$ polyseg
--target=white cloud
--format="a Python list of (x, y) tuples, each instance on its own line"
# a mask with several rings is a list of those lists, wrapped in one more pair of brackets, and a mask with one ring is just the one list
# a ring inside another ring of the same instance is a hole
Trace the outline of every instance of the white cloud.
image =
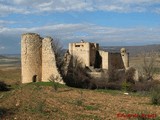
[(17, 23), (14, 21), (2, 20), (0, 20), (0, 25), (11, 24)]
[(33, 0), (1, 0), (0, 3), (0, 15), (8, 14), (13, 13), (29, 14), (45, 12), (56, 12), (75, 11), (96, 11), (100, 10), (105, 11), (124, 12), (155, 12), (157, 8), (158, 10), (160, 7), (160, 0), (111, 0), (67, 0)]
[(46, 26), (37, 27), (25, 28), (12, 28), (2, 27), (0, 30), (0, 37), (1, 35), (0, 42), (0, 49), (4, 51), (7, 53), (11, 52), (18, 53), (20, 52), (20, 45), (19, 43), (21, 39), (21, 34), (29, 32), (34, 32), (40, 34), (42, 37), (49, 36), (60, 39), (64, 46), (65, 47), (67, 48), (69, 42), (76, 42), (81, 40), (82, 39), (92, 42), (97, 42), (104, 46), (113, 45), (111, 46), (118, 45), (134, 45), (151, 44), (155, 44), (160, 43), (160, 28), (150, 28), (145, 27), (131, 28), (116, 28), (99, 26), (94, 24), (89, 24), (85, 23), (87, 24), (57, 24)]
[(6, 49), (4, 46), (0, 46), (0, 50), (2, 50)]
[(160, 42), (160, 28), (114, 28), (98, 26), (93, 24), (54, 24), (56, 25), (44, 26), (40, 27), (24, 28), (4, 28), (0, 30), (0, 35), (10, 36), (14, 37), (17, 36), (17, 37), (26, 32), (36, 32), (41, 34), (42, 35), (47, 36), (49, 35), (54, 37), (55, 36), (62, 40), (62, 41), (66, 40), (71, 41), (77, 41), (83, 38), (84, 39), (95, 42), (99, 41), (106, 44), (106, 46), (108, 42), (119, 43), (122, 41), (126, 42), (130, 42), (130, 45), (131, 43), (136, 41), (138, 44), (138, 42), (142, 43), (147, 44), (148, 41), (152, 42), (150, 41)]

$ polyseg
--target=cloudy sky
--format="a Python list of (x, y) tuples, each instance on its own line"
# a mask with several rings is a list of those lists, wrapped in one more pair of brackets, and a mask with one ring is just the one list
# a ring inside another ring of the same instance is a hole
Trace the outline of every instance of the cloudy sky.
[(160, 0), (0, 0), (0, 54), (9, 53), (20, 53), (20, 41), (22, 33), (30, 32), (34, 32), (39, 33), (42, 37), (49, 36), (60, 40), (64, 47), (67, 48), (69, 42), (76, 42), (82, 39), (87, 40), (85, 41), (99, 42), (101, 46), (130, 45), (160, 44)]

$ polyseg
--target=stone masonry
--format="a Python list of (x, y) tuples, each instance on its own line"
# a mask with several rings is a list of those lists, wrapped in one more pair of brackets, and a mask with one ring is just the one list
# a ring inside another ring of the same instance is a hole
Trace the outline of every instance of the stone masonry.
[(86, 68), (87, 67), (91, 69), (98, 68), (100, 68), (105, 70), (114, 69), (127, 69), (129, 66), (129, 54), (127, 53), (125, 48), (122, 48), (120, 52), (115, 53), (113, 52), (109, 52), (101, 50), (99, 50), (99, 44), (97, 43), (93, 43), (82, 41), (81, 42), (75, 43), (70, 43), (69, 46), (69, 54), (73, 56), (73, 58), (75, 57), (80, 59)]
[(21, 38), (21, 63), (22, 71), (21, 69), (22, 79), (22, 83), (26, 83), (43, 81), (45, 82), (49, 81), (50, 77), (55, 78), (55, 81), (60, 83), (64, 83), (63, 82), (61, 75), (60, 75), (56, 65), (55, 55), (53, 50), (52, 47), (52, 38), (48, 37), (43, 39), (41, 36), (35, 33), (25, 33), (27, 34), (23, 34)]
[[(51, 79), (56, 81), (54, 82), (58, 82), (64, 84), (63, 80), (58, 70), (56, 63), (55, 52), (54, 54), (52, 42), (53, 39), (50, 37), (43, 38), (39, 35), (35, 33), (27, 33), (22, 35), (21, 40), (21, 53), (22, 79), (22, 83), (39, 82), (41, 81), (46, 82), (50, 80)], [(116, 53), (99, 50), (99, 44), (97, 43), (93, 43), (82, 41), (78, 43), (69, 43), (69, 49), (67, 53), (65, 54), (64, 59), (64, 74), (66, 75), (69, 68), (70, 64), (74, 63), (74, 58), (80, 60), (82, 64), (84, 67), (88, 67), (91, 71), (96, 73), (97, 74), (96, 70), (101, 69), (103, 69), (103, 71), (111, 69), (123, 69), (127, 70), (129, 67), (129, 54), (127, 53), (125, 48), (123, 48), (118, 52)]]

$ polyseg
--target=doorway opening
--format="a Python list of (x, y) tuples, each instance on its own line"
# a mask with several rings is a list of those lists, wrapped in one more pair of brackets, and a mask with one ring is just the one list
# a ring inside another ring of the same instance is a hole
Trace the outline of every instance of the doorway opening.
[(37, 75), (34, 75), (32, 78), (32, 82), (37, 82)]

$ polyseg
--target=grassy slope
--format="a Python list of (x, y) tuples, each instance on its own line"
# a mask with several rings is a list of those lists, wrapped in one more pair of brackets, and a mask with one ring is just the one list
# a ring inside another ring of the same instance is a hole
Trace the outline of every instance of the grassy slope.
[(0, 92), (0, 107), (4, 118), (13, 119), (15, 118), (19, 120), (29, 119), (34, 120), (43, 120), (50, 119), (48, 120), (56, 119), (54, 120), (63, 119), (79, 120), (94, 119), (98, 120), (111, 119), (118, 119), (116, 113), (127, 113), (134, 114), (134, 113), (138, 114), (142, 113), (147, 114), (152, 113), (160, 115), (160, 106), (155, 106), (151, 104), (149, 97), (140, 96), (134, 95), (125, 95), (121, 92), (115, 91), (103, 91), (105, 90), (100, 91), (84, 90), (66, 87), (60, 87), (56, 93), (51, 86), (45, 86), (37, 84), (25, 84), (27, 85), (22, 85), (14, 87), (11, 91), (5, 92)]
[(58, 93), (54, 91), (52, 83), (39, 83), (18, 85), (20, 78), (20, 69), (3, 69), (2, 70), (0, 66), (0, 81), (4, 81), (8, 84), (12, 84), (12, 90), (4, 92), (0, 91), (0, 118), (12, 120), (14, 119), (21, 120), (54, 120), (64, 119), (71, 120), (103, 120), (107, 119), (116, 120), (121, 118), (117, 118), (117, 113), (126, 113), (135, 114), (133, 113), (140, 114), (142, 113), (147, 114), (152, 113), (160, 116), (160, 106), (151, 105), (150, 97), (132, 94), (128, 95), (124, 95), (123, 92), (118, 91), (104, 90), (84, 90), (62, 86), (58, 89)]
[[(91, 120), (117, 119), (121, 119), (117, 117), (117, 113), (127, 113), (134, 114), (134, 113), (138, 114), (143, 113), (147, 114), (152, 113), (160, 115), (160, 106), (151, 105), (150, 98), (146, 96), (138, 96), (134, 94), (126, 95), (119, 91), (103, 90), (85, 90), (67, 87), (68, 86), (60, 86), (57, 93), (54, 91), (52, 83), (36, 83), (19, 85), (15, 82), (8, 82), (12, 84), (12, 90), (5, 92), (0, 92), (0, 114), (1, 118), (12, 120), (12, 119), (25, 120), (47, 120), (45, 119), (53, 120), (53, 119), (57, 120), (61, 119), (74, 120)], [(9, 70), (4, 72), (10, 73), (12, 77), (10, 78), (1, 76), (1, 78), (5, 81), (9, 80), (14, 81), (18, 81), (12, 78), (19, 78), (20, 74), (18, 70), (14, 72)]]

